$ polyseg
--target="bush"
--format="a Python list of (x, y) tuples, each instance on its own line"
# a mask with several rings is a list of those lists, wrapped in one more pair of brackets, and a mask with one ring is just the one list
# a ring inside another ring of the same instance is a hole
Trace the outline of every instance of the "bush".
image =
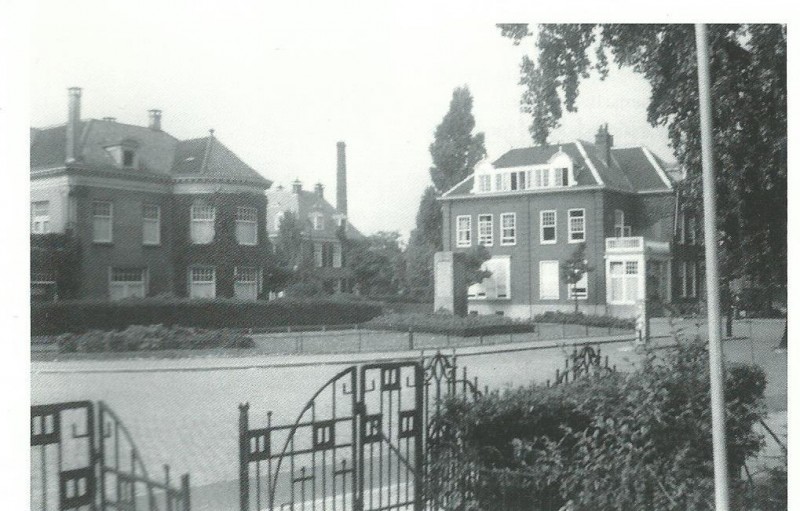
[(549, 311), (535, 316), (534, 321), (541, 323), (561, 323), (582, 325), (598, 327), (625, 329), (635, 329), (635, 320), (603, 315), (588, 315), (578, 312)]
[(131, 325), (152, 325), (179, 326), (211, 329), (230, 328), (267, 328), (283, 326), (358, 323), (366, 321), (380, 314), (381, 304), (337, 298), (315, 298), (301, 299), (283, 298), (271, 301), (245, 301), (230, 299), (191, 300), (190, 299), (158, 298), (136, 299), (114, 302), (96, 300), (64, 301), (45, 303), (35, 303), (31, 305), (31, 331), (34, 336), (59, 334), (68, 332), (79, 333), (95, 330), (111, 331), (124, 329)]
[[(463, 492), (469, 502), (461, 503), (475, 509), (494, 509), (497, 502), (509, 495), (524, 494), (519, 509), (531, 509), (531, 503), (547, 503), (537, 509), (557, 509), (571, 501), (570, 510), (702, 510), (713, 508), (713, 473), (708, 364), (708, 353), (700, 342), (685, 342), (663, 354), (646, 353), (643, 366), (632, 374), (581, 378), (572, 383), (549, 388), (538, 386), (493, 393), (472, 403), (459, 398), (446, 401), (441, 421), (447, 424), (446, 433), (433, 448), (438, 450), (431, 473), (476, 481)], [(737, 475), (746, 458), (759, 451), (762, 440), (752, 427), (765, 414), (764, 393), (767, 378), (758, 366), (736, 365), (729, 368), (725, 384), (727, 412), (727, 444), (730, 474)], [(434, 490), (448, 484), (439, 477), (430, 486)], [(516, 478), (503, 477), (512, 472)]]
[(179, 327), (166, 327), (162, 325), (133, 325), (122, 331), (102, 331), (94, 330), (80, 334), (61, 334), (56, 340), (59, 352), (64, 353), (120, 352), (173, 349), (245, 348), (252, 348), (256, 345), (251, 338), (230, 329), (208, 330)]
[(520, 333), (533, 331), (535, 326), (532, 322), (514, 320), (503, 316), (489, 315), (460, 317), (447, 313), (426, 314), (414, 313), (391, 313), (376, 317), (364, 324), (364, 328), (380, 330), (408, 331), (457, 335), (465, 337), (483, 335), (493, 335), (509, 333)]

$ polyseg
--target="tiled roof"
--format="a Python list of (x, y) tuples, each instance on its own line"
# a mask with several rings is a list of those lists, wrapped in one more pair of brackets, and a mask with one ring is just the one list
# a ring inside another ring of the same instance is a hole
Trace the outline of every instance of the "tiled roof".
[[(337, 236), (338, 225), (334, 220), (336, 216), (340, 214), (324, 197), (320, 197), (316, 192), (305, 190), (296, 193), (289, 189), (271, 189), (267, 191), (268, 209), (272, 214), (268, 220), (268, 230), (274, 235), (274, 215), (282, 211), (293, 211), (305, 227), (304, 231), (312, 238), (332, 238)], [(319, 212), (325, 217), (323, 230), (313, 230), (310, 217), (313, 212)], [(346, 235), (350, 238), (364, 238), (363, 234), (348, 221)]]
[[(163, 178), (229, 180), (251, 184), (267, 189), (272, 183), (247, 165), (213, 136), (183, 141), (178, 140), (163, 131), (106, 120), (89, 119), (79, 122), (77, 160), (75, 166), (99, 172), (130, 176), (150, 176)], [(61, 125), (47, 128), (31, 130), (31, 172), (64, 166), (66, 157), (66, 125)], [(137, 147), (138, 169), (120, 169), (106, 148), (124, 143), (132, 143)]]
[[(492, 163), (493, 168), (504, 169), (547, 164), (556, 153), (563, 150), (574, 162), (575, 178), (578, 186), (599, 185), (619, 190), (633, 192), (669, 189), (643, 147), (628, 148), (611, 148), (611, 161), (606, 164), (606, 158), (595, 144), (583, 140), (575, 142), (513, 149), (505, 153)], [(448, 197), (470, 195), (473, 188), (474, 174), (444, 193)], [(664, 168), (662, 161), (650, 152), (656, 164)], [(602, 182), (598, 182), (592, 169), (596, 172)]]

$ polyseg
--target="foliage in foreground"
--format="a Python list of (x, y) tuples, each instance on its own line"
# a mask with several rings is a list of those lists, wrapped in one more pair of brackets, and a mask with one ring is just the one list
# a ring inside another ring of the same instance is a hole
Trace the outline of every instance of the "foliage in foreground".
[(633, 329), (636, 323), (630, 319), (614, 317), (614, 316), (584, 314), (580, 312), (547, 311), (534, 317), (534, 321), (540, 323), (577, 324), (598, 327), (607, 327), (623, 329)]
[(55, 339), (60, 353), (116, 352), (179, 349), (242, 348), (252, 348), (256, 345), (251, 338), (231, 329), (209, 330), (181, 327), (166, 327), (162, 325), (133, 325), (121, 331), (104, 331), (94, 330), (80, 334), (62, 334)]
[[(504, 509), (557, 509), (568, 504), (570, 510), (713, 510), (713, 475), (708, 364), (708, 353), (700, 342), (686, 342), (665, 353), (645, 352), (642, 367), (630, 374), (615, 374), (602, 378), (587, 377), (570, 384), (547, 388), (538, 386), (495, 392), (471, 402), (457, 398), (445, 403), (444, 436), (435, 448), (433, 474), (441, 474), (432, 481), (431, 491), (440, 492), (457, 481), (461, 485), (460, 498), (452, 501), (471, 509), (496, 509), (497, 502), (504, 502)], [(735, 365), (728, 368), (725, 389), (728, 421), (727, 440), (730, 470), (735, 482), (745, 459), (757, 453), (763, 441), (752, 426), (765, 415), (764, 393), (766, 382), (765, 372), (757, 366)]]

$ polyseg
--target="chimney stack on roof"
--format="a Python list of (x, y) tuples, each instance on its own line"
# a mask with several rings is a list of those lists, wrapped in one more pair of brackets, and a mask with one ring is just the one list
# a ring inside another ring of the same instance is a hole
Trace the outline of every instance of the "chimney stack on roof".
[(321, 198), (325, 197), (324, 196), (324, 185), (321, 183), (316, 183), (315, 186), (314, 190), (317, 196)]
[(161, 121), (162, 111), (158, 109), (152, 109), (148, 111), (149, 115), (149, 128), (156, 131), (161, 131)]
[(299, 194), (302, 190), (302, 184), (300, 180), (296, 179), (292, 184), (292, 192), (296, 194)]
[(70, 87), (68, 90), (69, 97), (68, 108), (68, 119), (66, 127), (66, 163), (70, 163), (74, 162), (78, 159), (79, 145), (79, 127), (81, 116), (81, 95), (82, 89), (78, 87)]
[(347, 191), (345, 142), (339, 141), (337, 144), (337, 197), (336, 208), (338, 212), (344, 215), (347, 215)]
[(595, 144), (598, 150), (601, 159), (607, 167), (611, 165), (611, 149), (613, 146), (613, 137), (608, 130), (608, 123), (600, 126), (595, 137)]

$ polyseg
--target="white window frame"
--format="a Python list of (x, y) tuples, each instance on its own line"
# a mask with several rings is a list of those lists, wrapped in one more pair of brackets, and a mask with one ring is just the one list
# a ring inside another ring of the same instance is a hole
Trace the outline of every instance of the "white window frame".
[(681, 210), (678, 214), (676, 221), (677, 229), (677, 236), (679, 244), (686, 244), (686, 237), (685, 226), (686, 228), (685, 219), (685, 213)]
[[(216, 207), (207, 205), (198, 205), (192, 205), (190, 209), (190, 237), (192, 244), (199, 244), (201, 245), (210, 244), (214, 241), (215, 233)], [(211, 228), (210, 230), (211, 234), (210, 239), (206, 241), (198, 241), (198, 233), (194, 230), (202, 224), (205, 225), (210, 223)], [(199, 215), (202, 212), (207, 214)]]
[(681, 296), (685, 298), (695, 298), (698, 294), (697, 269), (696, 261), (682, 261), (680, 266), (681, 276)]
[[(258, 211), (256, 207), (238, 206), (236, 210), (236, 237), (238, 245), (250, 246), (254, 246), (258, 244)], [(245, 239), (245, 229), (249, 230), (252, 229), (253, 234), (251, 239)]]
[(315, 266), (317, 268), (322, 268), (324, 263), (324, 253), (323, 242), (313, 242), (313, 251)]
[[(150, 246), (158, 246), (161, 242), (160, 233), (161, 235), (161, 209), (159, 205), (145, 203), (142, 208), (143, 230), (142, 237), (143, 245)], [(154, 234), (154, 239), (148, 239), (148, 225), (151, 226), (151, 229)], [(148, 216), (148, 208), (155, 208), (150, 210), (155, 212), (155, 216)]]
[(696, 245), (697, 235), (696, 228), (697, 224), (695, 215), (690, 215), (687, 220), (687, 228), (686, 228), (688, 236), (688, 243), (692, 245)]
[[(36, 234), (46, 234), (50, 232), (50, 201), (37, 201), (31, 202), (31, 233)], [(42, 205), (44, 210), (42, 212)]]
[(491, 175), (487, 174), (478, 175), (478, 192), (491, 192)]
[[(189, 297), (192, 298), (216, 298), (216, 268), (212, 266), (196, 265), (198, 266), (190, 266), (188, 269)], [(211, 296), (199, 296), (199, 293), (196, 293), (195, 285), (207, 285), (211, 284)], [(195, 280), (195, 271), (211, 272), (210, 273), (211, 280)]]
[[(640, 294), (640, 287), (643, 268), (638, 259), (622, 258), (615, 258), (608, 261), (608, 278), (607, 303), (615, 305), (627, 305), (636, 304), (641, 299)], [(619, 280), (621, 288), (622, 295), (619, 299), (615, 299), (612, 292), (613, 286), (613, 282), (615, 279)], [(621, 273), (615, 274), (611, 271), (616, 264), (620, 265)], [(627, 273), (633, 264), (636, 269), (636, 273)], [(630, 296), (629, 289), (634, 289), (633, 296)], [(630, 285), (633, 281), (633, 286)]]
[[(511, 300), (511, 295), (510, 262), (511, 258), (507, 255), (502, 255), (493, 257), (482, 264), (481, 269), (485, 271), (491, 271), (491, 275), (479, 283), (471, 285), (468, 289), (468, 298), (472, 300)], [(498, 285), (497, 276), (504, 273), (501, 285)], [(498, 293), (498, 289), (504, 289), (504, 292)], [(503, 271), (500, 271), (501, 266)]]
[(341, 268), (343, 263), (342, 256), (342, 244), (339, 242), (334, 242), (332, 246), (333, 255), (332, 258), (333, 260), (331, 265), (335, 268)]
[(279, 233), (280, 225), (285, 215), (285, 211), (280, 211), (275, 215), (274, 222), (274, 231)]
[[(478, 245), (489, 246), (493, 245), (493, 214), (478, 214)], [(487, 228), (484, 231), (483, 228)]]
[[(255, 267), (234, 267), (234, 297), (247, 300), (254, 300), (258, 298), (259, 288), (259, 269)], [(251, 277), (245, 281), (244, 277)]]
[[(122, 147), (120, 153), (120, 166), (123, 168), (136, 168), (136, 158), (137, 154), (135, 149), (131, 148)], [(125, 160), (127, 155), (130, 155), (130, 163), (126, 164)]]
[[(588, 272), (584, 272), (580, 280), (575, 284), (568, 284), (568, 296), (570, 300), (575, 300), (577, 295), (578, 300), (588, 300)], [(582, 290), (583, 290), (576, 293), (576, 290)]]
[[(557, 232), (557, 210), (540, 210), (540, 244), (556, 244), (558, 239)], [(553, 240), (546, 240), (544, 235), (545, 231), (545, 228), (553, 228)], [(552, 224), (549, 223), (545, 226), (545, 215), (552, 213)]]
[[(147, 296), (149, 280), (147, 268), (127, 268), (109, 267), (109, 284), (108, 291), (110, 300), (117, 300), (135, 297), (143, 298)], [(127, 278), (119, 278), (122, 277), (128, 277), (135, 272), (139, 273), (140, 277), (138, 281)], [(121, 296), (114, 297), (114, 289), (121, 290)], [(138, 291), (140, 288), (140, 292), (131, 292)]]
[[(560, 265), (558, 260), (543, 260), (539, 262), (539, 300), (560, 300)], [(545, 266), (555, 267), (555, 295), (547, 295), (544, 293), (545, 289), (543, 282), (544, 273), (543, 268)]]
[[(94, 243), (113, 243), (113, 202), (109, 201), (92, 201), (92, 238)], [(99, 237), (98, 222), (108, 222), (108, 238)], [(108, 205), (108, 214), (98, 214), (96, 208), (101, 205)]]
[(314, 230), (325, 230), (325, 221), (323, 213), (313, 213), (311, 216), (312, 226)]
[[(508, 213), (502, 213), (500, 216), (500, 228), (501, 238), (500, 245), (505, 246), (516, 245), (516, 213), (510, 212)], [(506, 226), (506, 220), (510, 218), (510, 226)]]
[[(456, 247), (470, 247), (472, 244), (471, 230), (472, 222), (472, 215), (458, 215), (456, 218), (456, 230), (457, 234), (456, 243)], [(464, 221), (466, 225), (462, 227), (462, 221)]]
[[(586, 212), (585, 208), (568, 209), (568, 243), (582, 243), (586, 241)], [(579, 229), (573, 228), (573, 219), (580, 220), (581, 228)], [(580, 212), (580, 215), (573, 217), (573, 212)], [(579, 239), (574, 237), (577, 233), (581, 235)]]

